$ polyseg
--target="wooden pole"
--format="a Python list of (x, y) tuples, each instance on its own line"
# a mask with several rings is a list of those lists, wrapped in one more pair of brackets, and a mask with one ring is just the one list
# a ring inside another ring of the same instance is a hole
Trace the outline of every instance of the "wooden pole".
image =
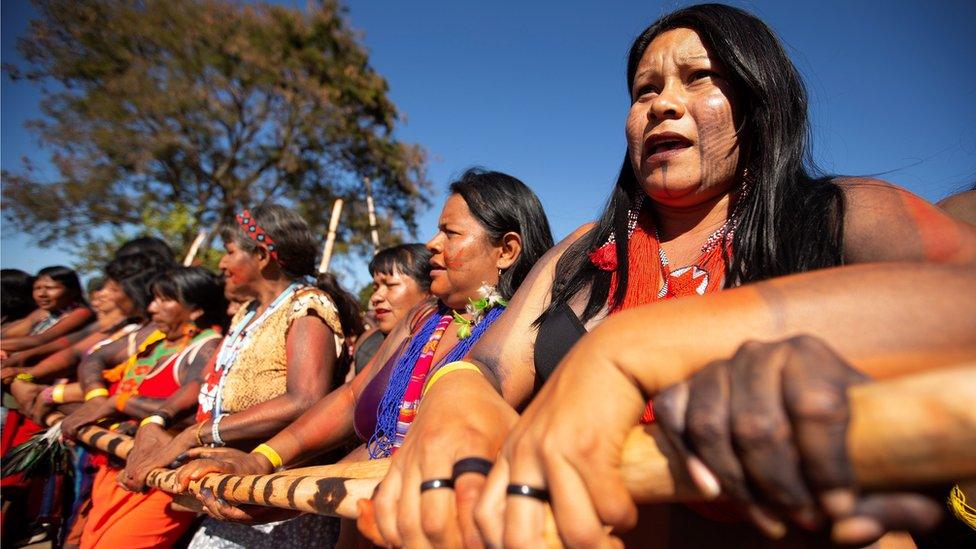
[(324, 273), (328, 271), (334, 244), (336, 232), (343, 206), (343, 199), (336, 199), (333, 208), (330, 220), (329, 229), (326, 242), (324, 246), (322, 258), (319, 267), (319, 273)]
[(367, 176), (364, 180), (366, 191), (366, 197), (371, 238), (374, 248), (374, 254), (379, 251), (379, 242), (374, 203), (373, 199), (370, 179)]
[[(974, 365), (856, 386), (850, 389), (852, 416), (848, 437), (850, 453), (858, 485), (870, 489), (906, 488), (952, 482), (976, 477), (976, 396), (976, 369)], [(356, 518), (356, 500), (369, 498), (388, 467), (386, 459), (297, 469), (272, 475), (242, 476), (211, 474), (191, 484), (190, 491), (195, 493), (204, 488), (212, 489), (216, 495), (231, 503), (264, 505), (350, 518)], [(677, 452), (655, 425), (633, 428), (626, 441), (622, 461), (623, 478), (634, 499), (642, 503), (701, 500), (701, 496), (687, 476)], [(176, 490), (174, 471), (156, 470), (148, 478), (149, 485), (168, 491)]]
[(202, 243), (207, 235), (207, 230), (201, 229), (198, 233), (188, 250), (188, 251), (183, 261), (183, 267), (191, 267), (194, 259), (197, 254)]

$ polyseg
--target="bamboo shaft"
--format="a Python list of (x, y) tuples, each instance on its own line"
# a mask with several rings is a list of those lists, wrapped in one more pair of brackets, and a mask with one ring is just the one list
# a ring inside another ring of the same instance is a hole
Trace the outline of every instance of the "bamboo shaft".
[(188, 251), (183, 261), (183, 266), (188, 267), (192, 266), (194, 260), (207, 234), (207, 230), (201, 229), (198, 233), (188, 250)]
[(323, 273), (328, 272), (336, 236), (336, 232), (343, 207), (343, 199), (336, 199), (333, 208), (330, 220), (329, 229), (325, 245), (324, 244), (323, 255), (319, 267), (319, 273)]
[(368, 217), (372, 243), (374, 247), (374, 253), (379, 252), (379, 239), (376, 220), (375, 210), (370, 179), (367, 176), (364, 181), (366, 192), (366, 200), (368, 213)]

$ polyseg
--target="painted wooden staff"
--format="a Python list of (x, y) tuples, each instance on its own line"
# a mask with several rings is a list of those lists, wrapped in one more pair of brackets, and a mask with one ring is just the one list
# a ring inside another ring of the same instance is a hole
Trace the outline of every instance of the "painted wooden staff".
[(317, 272), (324, 273), (328, 271), (337, 230), (338, 223), (340, 218), (343, 206), (343, 201), (341, 198), (335, 200), (330, 220), (329, 229), (326, 242), (323, 251), (323, 255)]
[[(976, 396), (976, 365), (972, 365), (856, 386), (849, 389), (852, 413), (848, 436), (848, 446), (858, 485), (869, 489), (905, 488), (951, 482), (976, 477)], [(385, 459), (296, 469), (270, 475), (241, 476), (212, 474), (190, 484), (189, 491), (195, 493), (206, 487), (229, 503), (262, 505), (349, 518), (357, 517), (356, 501), (369, 497), (389, 466)], [(625, 483), (636, 501), (644, 503), (699, 500), (701, 496), (687, 476), (676, 451), (656, 426), (634, 427), (624, 446), (622, 466)], [(152, 471), (147, 483), (170, 492), (179, 491), (174, 471), (160, 470)]]
[(379, 239), (373, 198), (372, 193), (371, 182), (369, 178), (365, 176), (364, 180), (369, 223), (372, 243), (374, 247), (374, 254), (379, 251)]
[[(125, 459), (133, 447), (133, 438), (95, 425), (87, 425), (78, 430), (77, 440), (88, 447), (102, 451), (120, 458)], [(47, 415), (44, 419), (44, 423), (48, 426), (52, 426), (64, 419), (65, 415), (56, 411)]]

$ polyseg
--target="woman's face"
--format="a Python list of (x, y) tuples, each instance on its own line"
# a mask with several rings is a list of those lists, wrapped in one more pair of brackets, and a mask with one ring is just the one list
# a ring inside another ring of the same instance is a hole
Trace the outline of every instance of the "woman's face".
[(103, 287), (91, 292), (89, 301), (91, 306), (95, 311), (97, 315), (102, 316), (107, 315), (119, 309), (115, 301), (111, 299), (107, 299), (106, 293)]
[(33, 298), (38, 307), (46, 311), (54, 311), (66, 306), (69, 299), (66, 286), (47, 276), (43, 276), (36, 279), (33, 285)]
[(490, 242), (487, 233), (480, 223), (471, 213), (465, 201), (460, 195), (452, 194), (446, 201), (438, 222), (438, 232), (425, 246), (432, 252), (430, 292), (448, 306), (457, 309), (463, 308), (470, 298), (475, 299), (479, 297), (477, 290), (483, 284), (497, 285), (499, 278), (498, 263), (502, 249)]
[(199, 317), (201, 312), (199, 308), (193, 308), (174, 299), (157, 294), (147, 308), (152, 320), (167, 337), (172, 337), (181, 334), (183, 326), (192, 320)]
[(632, 94), (632, 104), (626, 124), (629, 157), (637, 179), (644, 191), (657, 203), (679, 207), (695, 206), (728, 191), (734, 185), (740, 152), (740, 142), (734, 118), (735, 99), (732, 88), (725, 76), (725, 70), (705, 46), (695, 31), (683, 27), (661, 33), (648, 46), (636, 69)]
[(398, 321), (405, 317), (411, 309), (428, 295), (413, 278), (402, 273), (395, 266), (392, 273), (376, 273), (373, 277), (373, 293), (370, 299), (370, 303), (373, 309), (379, 330), (385, 334), (389, 334)]
[(226, 252), (219, 262), (219, 267), (223, 272), (226, 286), (225, 291), (235, 295), (245, 294), (254, 282), (261, 279), (261, 268), (257, 256), (244, 250), (235, 241), (225, 243)]
[(108, 279), (101, 291), (103, 300), (108, 303), (113, 303), (121, 312), (127, 316), (132, 316), (135, 312), (135, 305), (129, 296), (123, 290), (120, 284), (116, 281), (112, 279)]

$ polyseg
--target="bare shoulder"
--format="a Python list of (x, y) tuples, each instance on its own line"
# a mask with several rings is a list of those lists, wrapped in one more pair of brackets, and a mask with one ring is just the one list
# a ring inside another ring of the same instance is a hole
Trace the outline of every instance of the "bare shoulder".
[(880, 179), (847, 177), (834, 180), (844, 193), (844, 259), (850, 263), (885, 261), (934, 262), (971, 262), (976, 255), (976, 234), (973, 227), (950, 216), (944, 210), (903, 188)]
[(968, 190), (950, 196), (938, 202), (937, 205), (954, 218), (976, 226), (976, 190)]

